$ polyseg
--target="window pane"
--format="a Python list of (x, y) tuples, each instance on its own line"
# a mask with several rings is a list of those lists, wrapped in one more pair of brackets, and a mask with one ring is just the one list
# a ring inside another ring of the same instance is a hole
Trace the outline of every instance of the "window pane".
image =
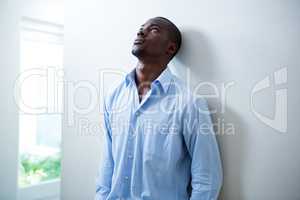
[[(27, 107), (34, 108), (46, 108), (44, 113), (38, 114), (20, 112), (19, 118), (20, 132), (20, 156), (19, 179), (19, 186), (22, 187), (37, 184), (46, 181), (60, 178), (60, 153), (61, 137), (62, 117), (61, 113), (62, 105), (62, 87), (58, 87), (56, 83), (63, 77), (55, 77), (62, 68), (63, 64), (63, 36), (60, 31), (62, 27), (58, 25), (54, 25), (30, 22), (30, 28), (27, 28), (28, 22), (22, 24), (21, 37), (21, 73), (34, 69), (38, 69), (45, 72), (45, 74), (32, 76), (23, 81), (21, 87), (21, 100)], [(49, 80), (48, 76), (50, 73), (49, 69), (54, 73), (54, 79)], [(46, 29), (53, 32), (45, 31)]]

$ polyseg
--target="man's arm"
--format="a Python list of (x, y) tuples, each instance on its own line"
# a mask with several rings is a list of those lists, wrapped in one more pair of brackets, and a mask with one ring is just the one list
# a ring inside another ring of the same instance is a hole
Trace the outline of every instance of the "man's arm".
[(213, 129), (213, 125), (211, 119), (206, 100), (202, 99), (192, 100), (192, 105), (187, 105), (187, 108), (185, 109), (184, 126), (183, 134), (186, 145), (192, 160), (191, 167), (191, 173), (192, 181), (191, 179), (192, 192), (190, 200), (216, 200), (218, 196), (222, 183), (222, 170), (218, 146), (216, 140)]
[(113, 169), (114, 165), (112, 154), (112, 145), (111, 128), (109, 120), (109, 114), (106, 107), (106, 103), (104, 101), (104, 110), (103, 108), (104, 114), (104, 132), (102, 154), (102, 158), (100, 164), (97, 181), (96, 186), (96, 193), (95, 200), (106, 200), (107, 197), (110, 192), (111, 188), (111, 182), (113, 173)]

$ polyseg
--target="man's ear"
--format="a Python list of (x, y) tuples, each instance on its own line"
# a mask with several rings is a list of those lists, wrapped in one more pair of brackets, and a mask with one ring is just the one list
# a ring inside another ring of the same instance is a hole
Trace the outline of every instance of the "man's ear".
[(166, 53), (171, 56), (172, 55), (176, 52), (177, 46), (175, 42), (170, 42), (168, 48), (167, 47), (167, 52)]

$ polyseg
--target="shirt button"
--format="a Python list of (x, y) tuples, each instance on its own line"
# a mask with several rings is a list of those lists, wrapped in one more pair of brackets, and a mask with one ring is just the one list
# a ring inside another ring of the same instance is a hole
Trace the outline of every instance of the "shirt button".
[(126, 181), (127, 180), (130, 178), (127, 176), (124, 177)]
[(130, 159), (134, 158), (133, 157), (131, 154), (127, 157)]
[(141, 115), (140, 114), (140, 112), (138, 111), (134, 114), (137, 116)]
[(135, 133), (131, 132), (133, 133), (130, 133), (130, 137), (128, 138), (133, 139), (135, 138)]

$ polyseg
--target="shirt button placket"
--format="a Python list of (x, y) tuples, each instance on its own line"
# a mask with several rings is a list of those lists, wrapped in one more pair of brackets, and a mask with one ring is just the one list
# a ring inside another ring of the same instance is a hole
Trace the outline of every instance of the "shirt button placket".
[(137, 121), (137, 118), (140, 114), (139, 110), (138, 112), (137, 110), (131, 120), (130, 124), (132, 125), (132, 129), (130, 129), (130, 131), (127, 143), (127, 168), (126, 173), (124, 176), (125, 187), (128, 193), (129, 191), (130, 193), (130, 178), (132, 173), (133, 157), (134, 147), (135, 129)]

